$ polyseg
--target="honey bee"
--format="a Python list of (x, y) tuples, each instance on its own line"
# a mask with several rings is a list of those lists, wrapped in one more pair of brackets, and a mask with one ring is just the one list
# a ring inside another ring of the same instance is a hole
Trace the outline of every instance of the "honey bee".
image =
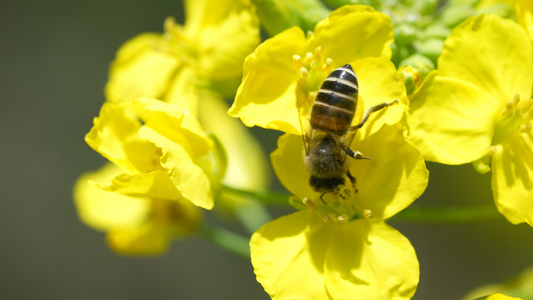
[(325, 203), (322, 197), (327, 193), (338, 193), (345, 184), (345, 174), (350, 180), (355, 192), (355, 178), (350, 172), (346, 159), (347, 155), (355, 159), (370, 159), (369, 157), (365, 157), (358, 151), (354, 151), (349, 147), (357, 130), (362, 127), (369, 118), (370, 114), (398, 102), (398, 100), (383, 103), (370, 107), (365, 111), (361, 121), (357, 124), (352, 126), (358, 99), (358, 79), (350, 64), (346, 64), (330, 73), (323, 83), (317, 94), (311, 109), (310, 119), (306, 114), (300, 102), (298, 106), (303, 135), (305, 154), (304, 160), (306, 167), (310, 173), (309, 184), (316, 191), (322, 193), (320, 199)]

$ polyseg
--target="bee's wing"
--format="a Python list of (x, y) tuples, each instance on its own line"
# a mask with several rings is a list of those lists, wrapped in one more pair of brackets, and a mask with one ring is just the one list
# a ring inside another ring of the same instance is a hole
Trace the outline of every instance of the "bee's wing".
[[(354, 111), (354, 118), (351, 125), (350, 129), (345, 133), (341, 139), (341, 141), (347, 148), (351, 148), (351, 145), (355, 136), (358, 130), (354, 127), (359, 121), (363, 116), (364, 106), (363, 102), (361, 98), (362, 97), (358, 97), (355, 113)], [(344, 160), (346, 157), (346, 153), (344, 153)]]
[(357, 129), (350, 128), (343, 136), (340, 137), (340, 143), (346, 147), (345, 149), (343, 146), (341, 150), (342, 156), (343, 157), (342, 159), (343, 163), (346, 158), (347, 152), (347, 148), (351, 148), (351, 144), (354, 138), (357, 131)]
[(301, 129), (304, 147), (307, 156), (309, 153), (309, 148), (310, 140), (312, 137), (313, 131), (310, 125), (310, 114), (312, 105), (312, 101), (309, 100), (308, 94), (303, 86), (299, 82), (296, 91), (296, 104), (298, 111), (298, 116)]

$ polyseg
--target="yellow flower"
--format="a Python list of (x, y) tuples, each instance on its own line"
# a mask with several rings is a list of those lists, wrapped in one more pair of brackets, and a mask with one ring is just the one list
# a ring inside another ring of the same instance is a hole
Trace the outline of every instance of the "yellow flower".
[[(230, 109), (229, 114), (242, 120), (246, 126), (259, 126), (295, 134), (301, 134), (296, 105), (296, 93), (301, 94), (301, 99), (313, 99), (327, 75), (334, 69), (347, 63), (351, 64), (359, 79), (359, 98), (356, 115), (361, 115), (365, 108), (380, 103), (398, 99), (401, 104), (389, 107), (383, 117), (376, 120), (374, 126), (366, 126), (361, 129), (363, 133), (376, 131), (384, 124), (393, 124), (399, 121), (408, 102), (403, 84), (399, 78), (394, 67), (390, 61), (393, 32), (389, 17), (366, 6), (343, 6), (330, 14), (328, 18), (318, 23), (314, 31), (306, 37), (303, 31), (296, 27), (287, 30), (262, 43), (245, 59), (243, 81), (239, 87), (235, 101)], [(305, 106), (311, 107), (311, 101), (306, 101)]]
[[(423, 192), (427, 184), (428, 174), (420, 152), (404, 138), (404, 131), (399, 123), (408, 104), (404, 86), (389, 58), (393, 34), (389, 18), (366, 6), (344, 6), (319, 23), (307, 38), (299, 28), (289, 29), (264, 42), (245, 60), (243, 80), (229, 114), (241, 118), (248, 127), (256, 125), (287, 132), (278, 140), (278, 148), (271, 157), (276, 174), (285, 187), (304, 202), (309, 208), (283, 217), (266, 224), (254, 233), (250, 242), (252, 263), (258, 280), (273, 299), (349, 299), (355, 295), (360, 299), (410, 299), (416, 290), (419, 274), (418, 262), (413, 248), (406, 238), (383, 221), (406, 207)], [(356, 177), (357, 192), (348, 187), (339, 194), (331, 193), (322, 196), (309, 186), (310, 176), (302, 160), (303, 146), (297, 108), (297, 98), (309, 109), (323, 80), (335, 67), (351, 63), (359, 81), (359, 98), (355, 121), (360, 121), (363, 111), (369, 106), (398, 99), (401, 104), (391, 106), (372, 117), (364, 127), (359, 130), (351, 146), (373, 159), (351, 161), (350, 172)]]
[(309, 175), (302, 158), (303, 146), (300, 136), (286, 134), (279, 139), (278, 148), (272, 155), (272, 161), (277, 175), (285, 187), (300, 199), (308, 198), (304, 202), (311, 208), (282, 217), (261, 227), (252, 237), (250, 244), (252, 262), (258, 280), (273, 299), (351, 299), (356, 294), (358, 299), (410, 299), (415, 292), (419, 276), (419, 267), (414, 248), (403, 235), (388, 225), (384, 221), (403, 209), (421, 195), (427, 185), (428, 175), (422, 156), (414, 145), (405, 140), (402, 129), (398, 126), (384, 125), (380, 130), (362, 140), (358, 134), (350, 147), (372, 158), (371, 160), (355, 160), (350, 162), (350, 171), (356, 179), (357, 192), (343, 197), (323, 196), (328, 205), (324, 205), (319, 198), (320, 194), (312, 190), (308, 183)]
[(496, 204), (500, 212), (512, 223), (526, 222), (533, 226), (533, 142), (530, 122), (533, 118), (533, 101), (531, 97), (533, 82), (532, 69), (533, 65), (531, 44), (525, 31), (514, 22), (502, 19), (496, 16), (487, 15), (470, 18), (454, 30), (444, 43), (443, 51), (438, 63), (438, 70), (430, 73), (417, 93), (412, 97), (411, 114), (409, 121), (411, 125), (411, 140), (419, 146), (426, 159), (446, 164), (460, 164), (475, 162), (478, 169), (485, 171), (491, 170), (486, 162), (491, 161), (492, 169), (492, 189)]
[(183, 26), (175, 23), (171, 17), (165, 20), (165, 34), (148, 33), (142, 34), (125, 43), (117, 53), (117, 57), (111, 66), (105, 95), (109, 101), (116, 102), (128, 101), (141, 97), (150, 97), (181, 105), (198, 118), (205, 130), (211, 132), (221, 140), (228, 156), (228, 167), (224, 183), (231, 186), (243, 189), (263, 189), (268, 183), (268, 169), (262, 149), (254, 137), (240, 122), (227, 117), (228, 108), (221, 93), (232, 98), (241, 78), (244, 59), (260, 42), (259, 22), (255, 14), (255, 7), (247, 0), (203, 0), (201, 1), (184, 1), (186, 21)]
[[(226, 88), (232, 82), (237, 85), (242, 73), (242, 66), (244, 59), (256, 46), (260, 41), (259, 22), (255, 14), (255, 7), (247, 0), (225, 0), (221, 1), (209, 0), (194, 1), (188, 0), (184, 2), (186, 19), (185, 25), (176, 24), (172, 18), (165, 20), (165, 34), (146, 33), (137, 36), (121, 47), (111, 67), (106, 92), (107, 99), (114, 102), (127, 101), (140, 97), (150, 97), (172, 102), (184, 103), (191, 113), (196, 114), (198, 88), (205, 87), (215, 88), (220, 87)], [(230, 85), (229, 94), (233, 93)]]
[(197, 162), (212, 149), (213, 143), (205, 134), (194, 117), (187, 111), (175, 105), (148, 98), (141, 98), (131, 102), (125, 102), (120, 104), (107, 102), (101, 108), (100, 116), (94, 119), (94, 126), (86, 136), (85, 140), (93, 149), (124, 170), (128, 175), (119, 180), (124, 184), (139, 177), (154, 178), (159, 172), (165, 172), (176, 187), (182, 197), (199, 207), (209, 209), (213, 208), (213, 199), (209, 177)]
[(107, 233), (107, 240), (110, 247), (117, 253), (131, 255), (151, 255), (163, 253), (167, 250), (170, 241), (174, 239), (195, 231), (201, 222), (201, 215), (198, 208), (182, 197), (165, 172), (157, 171), (153, 177), (139, 176), (117, 189), (117, 182), (125, 175), (123, 170), (112, 164), (108, 164), (97, 171), (84, 174), (77, 180), (74, 190), (74, 198), (81, 220), (89, 226)]
[(157, 254), (165, 251), (169, 242), (174, 238), (196, 230), (201, 219), (198, 207), (209, 209), (213, 208), (213, 198), (212, 191), (223, 174), (215, 174), (218, 170), (212, 167), (210, 158), (213, 142), (206, 135), (194, 117), (187, 111), (175, 105), (148, 98), (141, 98), (135, 101), (118, 103), (106, 102), (101, 109), (100, 116), (94, 119), (94, 126), (85, 138), (88, 144), (112, 163), (98, 171), (85, 174), (76, 183), (74, 197), (80, 217), (87, 225), (107, 232), (108, 242), (115, 251), (124, 254)]

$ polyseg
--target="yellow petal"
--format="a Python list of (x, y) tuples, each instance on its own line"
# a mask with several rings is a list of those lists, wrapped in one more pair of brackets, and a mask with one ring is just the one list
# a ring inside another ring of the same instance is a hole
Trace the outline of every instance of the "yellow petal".
[(141, 172), (148, 172), (158, 168), (159, 166), (158, 162), (160, 154), (160, 150), (151, 143), (139, 137), (137, 132), (141, 126), (140, 122), (134, 114), (120, 105), (115, 103), (107, 102), (102, 105), (99, 117), (94, 119), (94, 126), (86, 136), (85, 139), (88, 145), (112, 162), (124, 169), (132, 173)]
[[(198, 112), (200, 103), (199, 98), (199, 88), (197, 87), (198, 75), (194, 69), (190, 67), (183, 67), (175, 76), (172, 82), (170, 83), (169, 88), (163, 100), (167, 102), (175, 104), (189, 111), (194, 116), (198, 116)], [(202, 107), (206, 107), (203, 104)]]
[(239, 12), (244, 9), (251, 9), (251, 5), (249, 0), (185, 0), (184, 4), (186, 20), (184, 28), (189, 36), (193, 36), (206, 27), (216, 26), (222, 23), (230, 16)]
[(507, 296), (499, 293), (495, 294), (494, 294), (486, 298), (486, 300), (522, 300), (522, 299), (514, 297)]
[(302, 54), (305, 46), (305, 37), (301, 29), (294, 27), (283, 32), (267, 40), (257, 47), (255, 51), (246, 58), (244, 65), (243, 81), (239, 87), (235, 100), (228, 113), (234, 117), (239, 117), (247, 127), (257, 126), (296, 134), (300, 132), (300, 128), (296, 106), (295, 90), (298, 76), (297, 71), (293, 65), (293, 55)]
[(304, 161), (304, 155), (303, 140), (301, 136), (289, 134), (283, 134), (278, 140), (278, 146), (276, 150), (270, 154), (273, 168), (277, 177), (284, 187), (300, 199), (304, 199), (306, 197), (314, 199), (318, 198), (320, 194), (314, 191), (309, 184), (309, 179), (310, 175), (305, 166)]
[(464, 164), (478, 159), (488, 153), (491, 144), (494, 127), (494, 118), (501, 110), (501, 106), (491, 105), (489, 99), (494, 98), (481, 88), (452, 77), (440, 76), (439, 72), (435, 71), (430, 73), (417, 93), (411, 98), (411, 102), (409, 122), (411, 126), (410, 138), (420, 149), (426, 159), (446, 164)]
[(400, 233), (382, 221), (358, 220), (338, 226), (334, 232), (329, 245), (325, 259), (324, 272), (326, 286), (333, 299), (351, 299), (355, 294), (359, 300), (389, 299), (411, 299), (416, 289), (419, 278), (419, 265), (414, 249), (408, 240)]
[(228, 163), (223, 182), (228, 185), (247, 190), (259, 190), (267, 187), (270, 180), (270, 171), (265, 158), (266, 156), (261, 146), (258, 141), (242, 123), (242, 122), (227, 115), (228, 107), (222, 98), (212, 93), (205, 92), (201, 94), (202, 105), (208, 109), (204, 109), (200, 110), (199, 120), (206, 131), (214, 133), (216, 137), (220, 139), (226, 151), (228, 158)]
[(163, 39), (161, 34), (146, 33), (138, 36), (125, 43), (118, 51), (115, 61), (111, 64), (109, 74), (109, 80), (106, 86), (105, 91), (107, 100), (115, 102), (130, 101), (138, 97), (146, 97), (161, 98), (165, 93), (174, 74), (179, 66), (178, 57), (161, 50)]
[(383, 124), (387, 124), (391, 125), (399, 122), (410, 103), (407, 98), (404, 84), (400, 79), (393, 64), (388, 60), (381, 58), (364, 58), (353, 62), (352, 66), (358, 77), (359, 91), (359, 99), (357, 107), (356, 117), (354, 118), (353, 125), (357, 124), (361, 121), (364, 111), (370, 107), (380, 104), (384, 102), (390, 103), (399, 99), (399, 103), (390, 106), (377, 112), (371, 114), (368, 120), (362, 128), (357, 131), (360, 136), (366, 136), (374, 133), (380, 129)]
[[(474, 100), (480, 106), (497, 106), (501, 109), (517, 92), (523, 99), (528, 99), (531, 94), (531, 87), (533, 83), (533, 76), (531, 76), (531, 67), (533, 63), (533, 54), (528, 36), (524, 30), (513, 21), (503, 19), (494, 15), (482, 15), (478, 17), (471, 17), (455, 29), (444, 43), (442, 53), (438, 61), (440, 75), (452, 77), (475, 86), (485, 92), (489, 97), (478, 98)], [(485, 116), (489, 119), (493, 116)]]
[(530, 132), (521, 134), (518, 133), (514, 136), (509, 138), (502, 144), (494, 147), (492, 158), (492, 186), (494, 198), (499, 211), (512, 223), (517, 224), (525, 222), (533, 227), (533, 139)]
[(146, 98), (140, 98), (131, 102), (131, 106), (146, 126), (151, 128), (175, 142), (181, 144), (187, 151), (191, 157), (196, 158), (207, 153), (212, 147), (212, 142), (207, 136), (194, 116), (187, 111), (177, 105), (163, 102), (158, 100)]
[[(350, 147), (355, 151), (359, 151), (371, 160), (355, 160), (347, 158), (351, 173), (356, 179), (356, 187), (359, 191), (353, 197), (353, 202), (358, 211), (369, 209), (374, 217), (383, 218), (389, 218), (409, 205), (422, 194), (427, 185), (429, 175), (422, 157), (417, 148), (411, 143), (405, 140), (402, 130), (394, 126), (384, 125), (381, 130), (361, 141), (356, 138)], [(281, 183), (292, 193), (301, 199), (306, 198), (316, 199), (321, 195), (314, 191), (309, 184), (310, 175), (304, 164), (303, 158), (304, 154), (302, 137), (286, 134), (278, 139), (278, 147), (271, 155), (273, 167)]]
[(98, 171), (84, 173), (76, 182), (74, 188), (74, 199), (79, 216), (82, 221), (88, 225), (98, 230), (109, 230), (115, 228), (135, 227), (143, 222), (150, 212), (150, 203), (149, 199), (145, 198), (132, 197), (113, 192), (103, 190), (100, 185), (108, 185), (112, 178), (122, 173), (122, 170), (113, 164), (107, 164)]
[(211, 209), (214, 205), (210, 182), (208, 177), (200, 167), (194, 163), (189, 153), (182, 145), (170, 139), (148, 126), (143, 126), (139, 132), (140, 136), (152, 142), (162, 150), (161, 163), (162, 167), (167, 171), (176, 187), (183, 197), (200, 207), (207, 209)]
[(109, 186), (102, 186), (105, 190), (118, 193), (129, 196), (138, 197), (151, 197), (165, 199), (177, 199), (182, 197), (170, 179), (168, 173), (162, 170), (156, 170), (152, 172), (132, 175), (128, 174), (121, 174), (114, 178)]
[[(199, 60), (197, 70), (202, 78), (208, 78), (215, 81), (241, 77), (243, 63), (246, 56), (251, 53), (260, 42), (259, 21), (255, 13), (255, 8), (251, 5), (250, 1), (244, 1), (225, 0), (221, 1), (209, 1), (209, 6), (205, 11), (204, 18), (206, 21), (202, 30), (196, 34)], [(214, 22), (220, 18), (219, 22)]]
[(308, 51), (314, 52), (317, 47), (321, 46), (325, 58), (332, 58), (337, 65), (343, 65), (365, 57), (381, 57), (390, 58), (392, 53), (390, 47), (393, 41), (393, 33), (392, 24), (389, 17), (382, 13), (376, 11), (369, 6), (357, 5), (346, 5), (336, 10), (329, 15), (328, 18), (318, 23), (312, 36), (311, 36), (307, 47)]
[(150, 222), (137, 227), (121, 229), (117, 229), (110, 231), (107, 235), (107, 241), (110, 247), (116, 252), (123, 255), (154, 255), (161, 254), (167, 251), (171, 238), (171, 236), (165, 226), (161, 224)]
[(519, 23), (527, 32), (531, 41), (533, 42), (533, 2), (529, 0), (514, 0), (515, 7), (517, 20)]
[(357, 194), (353, 195), (355, 204), (359, 211), (370, 210), (373, 216), (386, 219), (391, 217), (408, 206), (423, 193), (428, 183), (429, 173), (426, 168), (423, 158), (417, 147), (404, 138), (402, 129), (397, 126), (384, 125), (381, 130), (361, 141), (356, 138), (350, 147), (355, 151), (360, 151), (364, 156), (372, 158), (368, 160), (354, 160), (349, 157), (350, 170), (356, 181)]
[(332, 226), (321, 219), (318, 215), (307, 210), (285, 216), (268, 223), (255, 232), (250, 240), (251, 258), (257, 280), (262, 284), (266, 292), (275, 300), (282, 299), (328, 299), (324, 285), (324, 259), (330, 240)]

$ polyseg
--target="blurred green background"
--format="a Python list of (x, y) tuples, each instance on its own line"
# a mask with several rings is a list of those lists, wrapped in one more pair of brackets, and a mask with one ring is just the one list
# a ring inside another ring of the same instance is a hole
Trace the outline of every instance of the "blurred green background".
[[(81, 172), (97, 169), (105, 161), (84, 143), (83, 137), (89, 130), (104, 100), (103, 89), (106, 79), (108, 66), (122, 42), (142, 32), (161, 32), (164, 18), (171, 15), (183, 21), (182, 1), (102, 1), (35, 1), (2, 1), (0, 12), (0, 127), (2, 142), (0, 156), (2, 169), (0, 195), (0, 299), (269, 299), (256, 280), (249, 260), (224, 251), (199, 238), (191, 238), (174, 244), (167, 255), (153, 258), (122, 257), (110, 252), (104, 241), (104, 234), (87, 227), (78, 220), (72, 198), (72, 185)], [(446, 300), (457, 299), (476, 286), (508, 279), (533, 264), (533, 229), (526, 225), (512, 226), (502, 217), (495, 220), (465, 224), (419, 224), (400, 222), (390, 222), (412, 242), (420, 259), (421, 277), (416, 299)], [(429, 206), (481, 204), (492, 203), (489, 174), (479, 175), (469, 166), (452, 167), (429, 164), (431, 175), (428, 190), (417, 204)], [(268, 151), (274, 150), (276, 133), (256, 130)]]

